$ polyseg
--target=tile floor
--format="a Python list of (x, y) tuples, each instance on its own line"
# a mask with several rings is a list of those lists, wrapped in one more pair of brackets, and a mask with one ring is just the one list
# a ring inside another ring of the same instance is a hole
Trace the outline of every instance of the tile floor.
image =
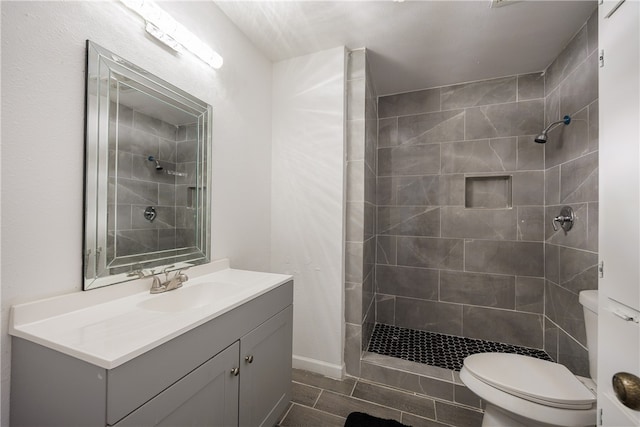
[(491, 352), (520, 354), (544, 360), (552, 361), (551, 357), (543, 350), (530, 348), (490, 341), (423, 331), (376, 323), (367, 351), (451, 370), (460, 371), (466, 357), (473, 354)]
[(464, 427), (477, 427), (481, 425), (482, 413), (474, 408), (465, 408), (415, 393), (409, 392), (368, 381), (349, 377), (342, 380), (331, 379), (315, 373), (293, 369), (292, 400), (278, 426), (329, 426), (342, 427), (348, 414), (355, 411), (367, 413), (378, 417), (396, 420), (413, 427), (443, 427), (447, 426)]

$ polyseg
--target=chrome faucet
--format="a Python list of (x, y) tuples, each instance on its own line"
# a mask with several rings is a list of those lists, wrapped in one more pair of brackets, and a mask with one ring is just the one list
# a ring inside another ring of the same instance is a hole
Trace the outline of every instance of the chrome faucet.
[(159, 276), (155, 274), (154, 270), (151, 270), (151, 274), (153, 278), (152, 287), (151, 285), (150, 292), (152, 294), (161, 293), (173, 290), (182, 287), (183, 283), (188, 280), (188, 276), (182, 272), (187, 269), (185, 268), (177, 271), (173, 278), (169, 279), (169, 271), (167, 271), (175, 266), (173, 265), (167, 267), (162, 271), (165, 276), (165, 280), (163, 283), (160, 279)]
[(155, 273), (155, 270), (150, 270), (153, 281), (152, 280), (152, 285), (150, 289), (150, 293), (152, 294), (161, 293), (166, 291), (166, 286), (164, 286), (161, 282), (159, 278)]
[(175, 274), (173, 278), (169, 280), (168, 277), (168, 273), (166, 273), (166, 281), (164, 285), (166, 286), (166, 291), (168, 291), (182, 287), (183, 283), (189, 279), (187, 275), (183, 273), (183, 269), (179, 269)]

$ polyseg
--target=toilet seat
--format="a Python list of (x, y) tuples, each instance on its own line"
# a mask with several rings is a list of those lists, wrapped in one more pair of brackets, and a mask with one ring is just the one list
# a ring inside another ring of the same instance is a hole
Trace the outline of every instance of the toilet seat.
[(555, 363), (517, 354), (495, 353), (482, 353), (469, 356), (464, 360), (464, 369), (475, 378), (490, 386), (509, 394), (531, 402), (554, 408), (581, 410), (591, 409), (596, 401), (596, 396), (574, 375), (565, 366)]

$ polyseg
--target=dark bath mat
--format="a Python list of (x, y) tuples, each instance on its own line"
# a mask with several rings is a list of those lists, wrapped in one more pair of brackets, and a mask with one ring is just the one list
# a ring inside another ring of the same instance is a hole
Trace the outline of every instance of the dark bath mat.
[(411, 427), (394, 420), (378, 418), (365, 413), (353, 412), (348, 415), (344, 427)]

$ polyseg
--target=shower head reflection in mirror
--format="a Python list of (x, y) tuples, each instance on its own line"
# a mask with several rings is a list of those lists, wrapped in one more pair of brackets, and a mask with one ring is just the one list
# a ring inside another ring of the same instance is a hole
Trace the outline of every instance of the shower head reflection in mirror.
[[(86, 138), (85, 193), (84, 290), (136, 279), (138, 271), (159, 270), (173, 264), (177, 269), (210, 261), (210, 224), (211, 106), (165, 81), (160, 79), (92, 42), (88, 42), (88, 64), (86, 87)], [(155, 211), (154, 219), (150, 222), (143, 213), (151, 205)]]

